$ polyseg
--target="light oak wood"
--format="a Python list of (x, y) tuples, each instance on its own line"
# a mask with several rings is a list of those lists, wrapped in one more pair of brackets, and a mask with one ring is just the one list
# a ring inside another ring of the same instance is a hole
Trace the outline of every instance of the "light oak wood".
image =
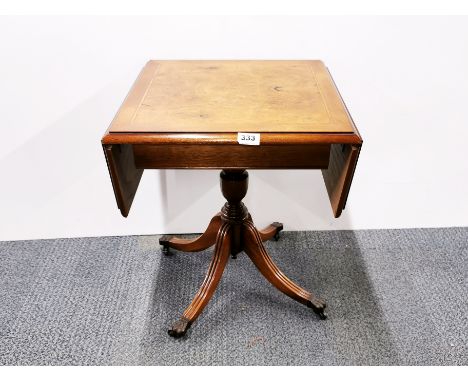
[(212, 132), (257, 132), (348, 133), (353, 132), (353, 125), (325, 65), (320, 61), (149, 61), (142, 71), (109, 129), (110, 133), (141, 132), (178, 132), (183, 133)]

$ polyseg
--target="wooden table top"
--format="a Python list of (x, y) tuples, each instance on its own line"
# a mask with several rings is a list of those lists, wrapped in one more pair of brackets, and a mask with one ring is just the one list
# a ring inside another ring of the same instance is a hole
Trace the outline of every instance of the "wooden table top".
[(108, 133), (115, 133), (235, 133), (239, 132), (282, 133), (354, 133), (353, 124), (329, 73), (325, 65), (320, 61), (149, 61), (140, 74), (109, 128)]
[[(362, 139), (353, 122), (325, 65), (320, 61), (149, 61), (143, 69), (101, 141), (103, 147), (117, 202), (123, 216), (127, 217), (144, 169), (206, 169), (210, 168), (237, 169), (321, 169), (335, 218), (340, 215), (345, 206), (362, 144)], [(240, 144), (238, 132), (261, 133), (257, 145)]]

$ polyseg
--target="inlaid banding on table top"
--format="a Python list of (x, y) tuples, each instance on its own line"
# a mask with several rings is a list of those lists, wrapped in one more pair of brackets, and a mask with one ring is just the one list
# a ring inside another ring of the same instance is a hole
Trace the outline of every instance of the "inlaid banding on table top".
[[(279, 168), (298, 168), (321, 169), (335, 217), (339, 216), (345, 205), (362, 143), (362, 139), (353, 122), (326, 66), (320, 61), (151, 61), (146, 64), (102, 139), (116, 198), (123, 215), (127, 216), (144, 168), (150, 168)], [(261, 132), (260, 146), (239, 147), (237, 132)]]
[(149, 61), (142, 71), (109, 129), (109, 133), (189, 133), (258, 132), (353, 133), (353, 124), (350, 119), (325, 65), (320, 61)]

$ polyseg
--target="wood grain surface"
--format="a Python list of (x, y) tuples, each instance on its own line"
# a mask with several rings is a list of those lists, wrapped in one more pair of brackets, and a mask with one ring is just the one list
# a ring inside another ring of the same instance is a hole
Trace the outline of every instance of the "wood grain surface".
[[(171, 168), (198, 169), (214, 168), (237, 169), (321, 169), (335, 217), (339, 217), (345, 206), (362, 143), (362, 139), (327, 68), (321, 61), (149, 61), (143, 69), (113, 121), (102, 138), (117, 203), (123, 215), (127, 216), (141, 176), (143, 169)], [(246, 146), (237, 144), (237, 132), (261, 132), (260, 146)]]
[(147, 169), (221, 169), (327, 169), (331, 145), (321, 144), (316, 145), (283, 145), (279, 146), (273, 145), (258, 146), (234, 145), (133, 145), (136, 168)]
[(138, 132), (184, 132), (188, 133), (205, 132), (300, 132), (349, 133), (353, 131), (353, 126), (342, 101), (325, 65), (320, 61), (149, 61), (140, 74), (109, 129), (109, 133)]
[(322, 170), (323, 177), (329, 197), (334, 216), (337, 219), (340, 215), (345, 207), (359, 155), (361, 146), (359, 145), (339, 145), (335, 144), (331, 146), (330, 158), (328, 168)]
[(127, 217), (136, 192), (144, 169), (136, 169), (132, 145), (103, 145), (104, 152), (108, 167), (117, 204), (123, 216)]

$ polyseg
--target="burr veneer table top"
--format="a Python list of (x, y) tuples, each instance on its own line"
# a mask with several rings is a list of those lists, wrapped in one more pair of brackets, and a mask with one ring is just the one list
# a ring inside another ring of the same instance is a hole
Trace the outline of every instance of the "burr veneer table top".
[[(102, 139), (103, 146), (118, 206), (124, 216), (128, 215), (144, 169), (321, 169), (334, 215), (338, 217), (345, 206), (361, 146), (362, 140), (346, 108), (326, 66), (320, 60), (257, 61), (177, 61), (151, 60), (145, 65)], [(238, 133), (256, 133), (259, 139), (256, 146), (240, 144)]]
[(109, 133), (153, 133), (160, 132), (199, 133), (254, 132), (349, 133), (353, 132), (353, 124), (327, 69), (321, 61), (148, 61), (109, 128)]

